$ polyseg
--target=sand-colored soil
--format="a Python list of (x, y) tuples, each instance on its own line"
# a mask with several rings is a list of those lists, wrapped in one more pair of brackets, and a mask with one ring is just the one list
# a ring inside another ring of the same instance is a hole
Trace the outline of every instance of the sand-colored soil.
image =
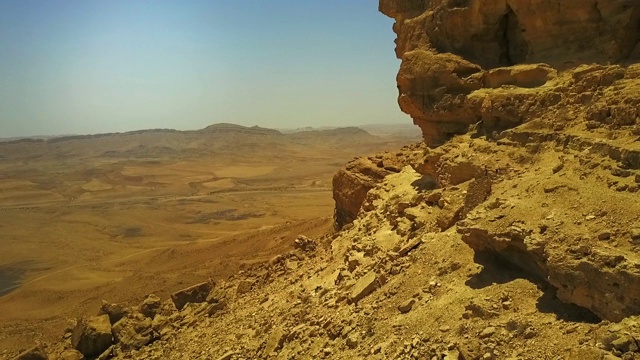
[[(235, 134), (217, 141), (218, 151), (210, 151), (209, 145), (196, 148), (180, 138), (167, 140), (170, 134), (158, 134), (158, 146), (135, 147), (135, 142), (153, 145), (152, 133), (123, 139), (124, 135), (96, 139), (74, 140), (52, 144), (29, 144), (1, 145), (0, 182), (0, 349), (15, 350), (29, 346), (38, 340), (51, 341), (63, 334), (69, 318), (96, 313), (103, 300), (137, 303), (151, 292), (165, 297), (171, 292), (208, 278), (224, 278), (234, 274), (246, 264), (264, 261), (288, 250), (297, 235), (303, 233), (311, 236), (330, 231), (332, 225), (333, 203), (330, 186), (332, 176), (339, 167), (359, 152), (397, 147), (398, 143), (368, 136), (363, 141), (327, 146), (318, 145), (319, 137), (312, 137), (314, 144), (278, 138), (274, 151), (274, 140)], [(255, 149), (250, 153), (236, 151), (243, 148)], [(170, 152), (160, 139), (172, 145)]]

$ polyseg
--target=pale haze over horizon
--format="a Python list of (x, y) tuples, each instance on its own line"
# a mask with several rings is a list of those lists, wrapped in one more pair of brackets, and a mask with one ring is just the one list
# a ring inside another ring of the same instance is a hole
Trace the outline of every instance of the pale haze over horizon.
[(323, 2), (292, 0), (200, 1), (66, 0), (0, 0), (0, 137), (117, 132), (151, 128), (198, 129), (219, 122), (275, 128), (289, 128), (387, 123), (411, 123), (411, 119), (398, 109), (395, 78), (399, 65), (394, 53), (393, 21), (377, 11), (377, 0), (328, 0)]

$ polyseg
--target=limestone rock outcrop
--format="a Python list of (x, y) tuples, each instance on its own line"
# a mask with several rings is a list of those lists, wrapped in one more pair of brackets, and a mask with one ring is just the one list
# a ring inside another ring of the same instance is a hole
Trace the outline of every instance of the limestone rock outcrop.
[(395, 153), (387, 152), (366, 157), (359, 157), (352, 160), (342, 169), (337, 172), (333, 178), (333, 198), (335, 202), (334, 224), (336, 229), (340, 229), (344, 226), (351, 223), (357, 216), (365, 200), (367, 193), (388, 175), (400, 172), (403, 167), (413, 162), (414, 157), (423, 155), (420, 143), (415, 145), (406, 146)]
[(111, 326), (109, 316), (105, 314), (97, 316), (80, 319), (73, 331), (72, 336), (72, 346), (87, 357), (94, 357), (99, 355), (103, 352), (108, 349), (112, 342), (112, 337)]
[(179, 310), (183, 309), (186, 304), (191, 303), (201, 303), (205, 301), (211, 290), (212, 286), (212, 282), (204, 282), (178, 291), (172, 294), (171, 298), (176, 308)]
[(112, 330), (115, 342), (120, 343), (124, 349), (138, 349), (151, 342), (153, 338), (152, 322), (151, 318), (139, 313), (135, 313), (123, 318), (113, 325)]
[(114, 304), (104, 301), (103, 301), (100, 309), (97, 315), (108, 315), (111, 324), (114, 324), (121, 319), (127, 315), (132, 312), (132, 310), (120, 304)]
[[(425, 140), (432, 146), (440, 145), (454, 134), (465, 133), (470, 125), (479, 123), (488, 131), (504, 129), (536, 118), (549, 107), (557, 106), (562, 98), (558, 90), (558, 72), (592, 63), (609, 64), (620, 63), (624, 65), (640, 56), (640, 3), (634, 0), (570, 0), (561, 2), (549, 0), (381, 0), (379, 6), (380, 11), (396, 20), (393, 29), (397, 35), (396, 56), (403, 61), (397, 77), (400, 106), (422, 130)], [(578, 93), (585, 91), (579, 84), (567, 84)], [(619, 68), (613, 71), (620, 74), (624, 71)]]
[(386, 164), (380, 155), (380, 159), (357, 158), (348, 163), (344, 169), (339, 170), (333, 178), (333, 197), (336, 204), (334, 217), (336, 229), (340, 229), (345, 225), (351, 223), (356, 217), (368, 191), (384, 178), (388, 174), (399, 171), (393, 164)]
[(158, 296), (154, 294), (150, 294), (143, 302), (139, 307), (139, 312), (145, 316), (153, 319), (156, 315), (161, 307), (161, 301)]
[[(524, 189), (528, 202), (513, 202), (505, 213), (504, 200), (495, 196), (494, 182), (510, 181), (504, 178), (515, 166), (508, 161), (521, 162), (528, 156), (496, 150), (492, 153), (472, 142), (467, 145), (450, 142), (425, 154), (423, 160), (413, 164), (417, 171), (434, 179), (440, 188), (431, 195), (474, 179), (474, 185), (469, 184), (465, 200), (479, 210), (462, 209), (438, 220), (443, 230), (456, 224), (463, 240), (478, 253), (493, 253), (553, 285), (560, 300), (587, 308), (601, 318), (617, 321), (640, 312), (640, 296), (638, 262), (634, 252), (626, 248), (624, 214), (607, 218), (606, 225), (616, 230), (596, 229), (583, 223), (606, 215), (579, 214), (557, 201), (571, 201), (571, 194), (562, 194), (566, 189), (595, 199), (612, 188), (618, 193), (601, 198), (600, 214), (616, 213), (616, 204), (609, 203), (614, 196), (636, 211), (632, 199), (639, 186), (625, 181), (611, 180), (606, 184), (591, 181), (601, 165), (590, 164), (599, 160), (614, 177), (629, 178), (640, 169), (640, 157), (637, 139), (640, 127), (640, 2), (631, 0), (571, 0), (565, 1), (531, 0), (380, 0), (379, 11), (395, 19), (396, 55), (402, 62), (397, 77), (400, 107), (421, 129), (427, 145), (437, 147), (457, 134), (467, 133), (514, 148), (524, 148), (531, 154), (540, 154), (550, 146), (561, 148), (573, 158), (588, 167), (571, 183), (561, 180), (575, 176), (564, 171), (564, 162), (554, 167), (551, 178), (533, 168), (528, 175), (538, 177), (539, 191)], [(574, 222), (570, 225), (554, 217), (559, 208)], [(530, 159), (532, 164), (543, 164), (544, 159)], [(543, 224), (531, 224), (533, 219), (542, 219)], [(612, 245), (605, 243), (617, 236), (618, 240)], [(593, 236), (585, 228), (598, 233)]]

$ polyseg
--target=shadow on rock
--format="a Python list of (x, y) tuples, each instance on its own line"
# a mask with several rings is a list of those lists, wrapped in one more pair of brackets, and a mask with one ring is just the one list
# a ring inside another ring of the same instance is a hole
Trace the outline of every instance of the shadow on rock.
[(537, 308), (541, 313), (552, 313), (556, 315), (557, 319), (570, 322), (579, 322), (595, 324), (601, 321), (595, 314), (588, 309), (574, 304), (565, 303), (556, 297), (556, 290), (552, 285), (547, 285), (547, 289), (543, 289), (543, 295), (538, 299)]
[(464, 283), (474, 289), (481, 289), (496, 284), (503, 284), (508, 283), (517, 279), (526, 279), (533, 283), (538, 284), (542, 283), (542, 279), (515, 266), (506, 260), (492, 253), (486, 252), (476, 252), (474, 259), (475, 263), (482, 265), (483, 269), (479, 273), (472, 276)]
[(600, 319), (592, 312), (588, 309), (574, 304), (565, 303), (556, 297), (556, 288), (548, 283), (541, 277), (526, 271), (501, 257), (489, 252), (477, 252), (474, 257), (475, 262), (483, 266), (482, 270), (468, 279), (465, 284), (473, 289), (480, 289), (497, 284), (505, 284), (518, 279), (524, 279), (529, 281), (536, 285), (542, 292), (542, 296), (537, 300), (537, 309), (542, 313), (554, 313), (557, 319), (570, 322), (595, 323), (599, 323)]
[(436, 180), (432, 177), (427, 175), (423, 175), (422, 177), (412, 182), (411, 185), (418, 191), (424, 191), (433, 190), (437, 188), (438, 186)]

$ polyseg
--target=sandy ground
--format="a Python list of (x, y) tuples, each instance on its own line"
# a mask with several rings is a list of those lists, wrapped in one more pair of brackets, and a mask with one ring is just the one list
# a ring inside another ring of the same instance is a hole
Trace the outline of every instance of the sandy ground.
[[(366, 146), (320, 146), (316, 137), (312, 146), (279, 140), (275, 147), (272, 140), (234, 138), (237, 148), (251, 149), (251, 152), (230, 151), (213, 153), (198, 148), (198, 153), (185, 155), (184, 149), (168, 154), (161, 152), (151, 153), (148, 148), (138, 156), (132, 156), (130, 139), (126, 142), (127, 156), (111, 156), (116, 151), (124, 151), (121, 139), (114, 137), (111, 145), (105, 138), (56, 144), (56, 148), (42, 149), (43, 145), (20, 145), (22, 150), (7, 145), (0, 147), (0, 253), (0, 348), (17, 350), (33, 344), (34, 340), (51, 341), (62, 335), (69, 318), (96, 313), (102, 300), (137, 303), (152, 292), (165, 297), (171, 292), (208, 278), (220, 279), (234, 274), (246, 264), (264, 261), (289, 249), (297, 234), (317, 235), (331, 231), (333, 208), (330, 185), (331, 177), (338, 168), (359, 152), (396, 146), (379, 139), (367, 139)], [(96, 155), (98, 145), (101, 151), (113, 149)]]

